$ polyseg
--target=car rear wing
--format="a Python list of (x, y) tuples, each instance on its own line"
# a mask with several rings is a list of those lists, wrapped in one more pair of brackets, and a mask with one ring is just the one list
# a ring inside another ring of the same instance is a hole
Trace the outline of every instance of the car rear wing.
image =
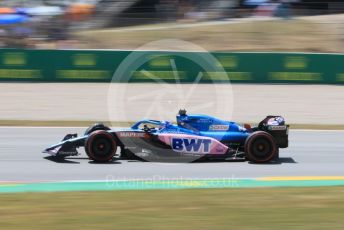
[(277, 144), (279, 148), (287, 148), (288, 146), (289, 125), (286, 125), (285, 120), (282, 116), (269, 115), (259, 123), (258, 128), (258, 129), (269, 133), (274, 137)]

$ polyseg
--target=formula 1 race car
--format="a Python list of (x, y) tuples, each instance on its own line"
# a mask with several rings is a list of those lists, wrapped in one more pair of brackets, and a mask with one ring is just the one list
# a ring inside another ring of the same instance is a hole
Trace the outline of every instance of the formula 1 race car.
[[(202, 159), (243, 160), (247, 160), (256, 163), (263, 163), (278, 160), (279, 156), (279, 148), (288, 148), (288, 134), (289, 126), (285, 124), (284, 118), (280, 116), (268, 116), (255, 127), (246, 124), (242, 126), (234, 122), (221, 120), (211, 116), (194, 114), (188, 115), (185, 110), (180, 110), (177, 116), (177, 124), (173, 124), (167, 121), (147, 120), (141, 120), (128, 129), (111, 129), (102, 124), (96, 124), (88, 128), (83, 136), (79, 137), (75, 134), (69, 134), (65, 136), (61, 142), (44, 150), (44, 153), (48, 153), (54, 157), (63, 157), (79, 155), (77, 148), (84, 147), (86, 153), (91, 160), (98, 162), (105, 162), (113, 160), (114, 158), (139, 159), (146, 161), (171, 162), (190, 162)], [(118, 147), (120, 149), (120, 153), (116, 155)]]

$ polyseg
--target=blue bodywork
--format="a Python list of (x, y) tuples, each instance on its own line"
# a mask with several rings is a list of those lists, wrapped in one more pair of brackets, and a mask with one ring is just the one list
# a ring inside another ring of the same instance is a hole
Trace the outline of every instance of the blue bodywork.
[(210, 137), (222, 142), (242, 142), (250, 135), (251, 131), (246, 129), (234, 122), (229, 121), (225, 121), (217, 118), (206, 115), (199, 114), (183, 115), (178, 114), (177, 117), (177, 124), (173, 124), (167, 121), (147, 120), (142, 120), (138, 122), (131, 127), (132, 130), (141, 130), (141, 126), (145, 124), (151, 124), (158, 127), (157, 129), (151, 129), (150, 132), (159, 134), (160, 133), (175, 133), (195, 135), (202, 136)]

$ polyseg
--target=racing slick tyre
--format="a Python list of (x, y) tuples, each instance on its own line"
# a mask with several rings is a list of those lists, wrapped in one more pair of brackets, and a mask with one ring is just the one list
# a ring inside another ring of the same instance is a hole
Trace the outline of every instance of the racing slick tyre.
[(263, 131), (258, 131), (253, 133), (246, 139), (245, 144), (245, 154), (247, 159), (252, 162), (257, 163), (265, 163), (276, 159), (277, 158), (279, 153), (278, 148), (273, 137), (268, 133)]
[(88, 135), (95, 131), (100, 130), (110, 130), (110, 128), (101, 123), (97, 123), (93, 125), (86, 129), (85, 133), (84, 134), (84, 135)]
[(117, 149), (117, 144), (113, 136), (109, 133), (103, 130), (99, 130), (92, 132), (86, 140), (85, 146), (85, 150), (87, 154), (90, 159), (96, 162), (106, 162), (111, 161), (115, 154)]

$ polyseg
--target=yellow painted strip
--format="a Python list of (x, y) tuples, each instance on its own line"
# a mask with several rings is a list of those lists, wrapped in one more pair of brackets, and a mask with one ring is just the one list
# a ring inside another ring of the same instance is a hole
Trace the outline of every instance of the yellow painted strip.
[(284, 177), (266, 177), (258, 178), (255, 180), (260, 181), (290, 181), (290, 180), (294, 181), (311, 180), (344, 180), (344, 176), (286, 176)]

